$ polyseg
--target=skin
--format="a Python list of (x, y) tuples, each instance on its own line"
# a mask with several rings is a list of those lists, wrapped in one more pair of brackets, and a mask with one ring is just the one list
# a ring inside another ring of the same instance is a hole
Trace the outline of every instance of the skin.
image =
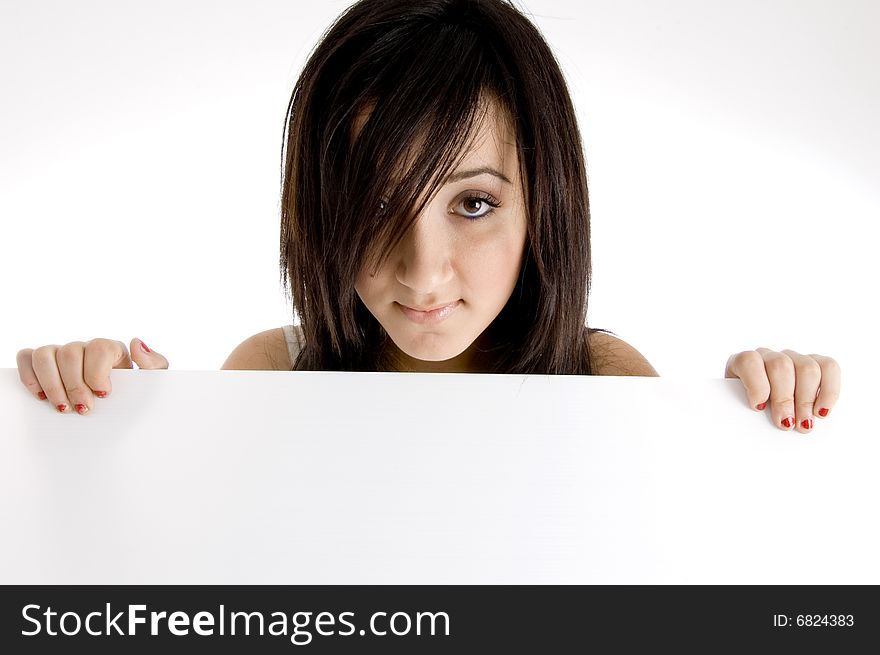
[(781, 429), (788, 430), (792, 428), (801, 433), (809, 433), (814, 428), (814, 418), (825, 418), (836, 403), (840, 394), (841, 372), (839, 364), (830, 357), (816, 354), (804, 355), (788, 349), (779, 352), (764, 348), (732, 354), (725, 368), (725, 378), (738, 378), (743, 382), (750, 405), (758, 412), (767, 408), (761, 405), (768, 402), (774, 424)]

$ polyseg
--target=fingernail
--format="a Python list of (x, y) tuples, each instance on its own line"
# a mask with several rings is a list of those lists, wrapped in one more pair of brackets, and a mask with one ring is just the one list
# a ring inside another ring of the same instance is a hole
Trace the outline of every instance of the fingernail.
[(88, 407), (83, 404), (76, 404), (75, 407), (76, 411), (81, 415), (82, 415), (88, 412)]
[(67, 406), (64, 404), (60, 404), (56, 406), (58, 410), (58, 411), (62, 413), (66, 411)]
[(151, 351), (146, 344), (142, 341), (140, 343), (141, 347), (146, 353), (150, 353)]
[(804, 430), (808, 430), (812, 429), (813, 425), (812, 419), (806, 419), (802, 421), (801, 426)]
[(818, 413), (821, 417), (825, 417), (828, 415), (829, 409), (825, 408), (821, 408)]
[(794, 418), (792, 417), (787, 417), (781, 421), (782, 425), (787, 429), (790, 429), (794, 424)]
[(42, 391), (41, 390), (38, 394), (38, 398), (41, 400), (46, 400), (47, 398), (46, 394)]
[(756, 406), (758, 411), (763, 411), (766, 407), (767, 403), (765, 402), (764, 402)]
[(105, 391), (94, 391), (95, 395), (100, 398), (104, 398), (107, 396), (107, 392)]

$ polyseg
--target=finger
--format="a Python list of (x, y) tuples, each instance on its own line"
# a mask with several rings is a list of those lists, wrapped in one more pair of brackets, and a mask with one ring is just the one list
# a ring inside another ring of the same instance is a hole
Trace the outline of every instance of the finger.
[(753, 350), (738, 353), (730, 357), (726, 367), (725, 378), (739, 378), (743, 384), (749, 405), (758, 412), (766, 408), (766, 402), (770, 393), (770, 386), (765, 369), (764, 358), (757, 352)]
[(73, 404), (74, 411), (82, 415), (87, 413), (94, 407), (94, 396), (91, 389), (87, 386), (83, 378), (84, 342), (71, 342), (58, 348), (55, 355), (57, 365), (67, 396)]
[(826, 417), (838, 400), (841, 386), (841, 369), (837, 361), (830, 357), (816, 354), (808, 355), (818, 362), (821, 369), (821, 380), (819, 393), (815, 403), (814, 415), (822, 418)]
[(795, 403), (794, 399), (795, 383), (795, 369), (793, 361), (787, 354), (764, 348), (758, 348), (757, 352), (762, 356), (766, 373), (770, 386), (769, 400), (772, 419), (775, 425), (787, 431), (795, 426)]
[(33, 349), (22, 349), (16, 355), (16, 361), (20, 379), (26, 388), (39, 400), (46, 400), (47, 396), (41, 386), (34, 371), (32, 361)]
[(98, 398), (106, 398), (112, 391), (112, 386), (110, 373), (113, 368), (132, 368), (131, 359), (125, 345), (121, 341), (101, 338), (96, 338), (87, 343), (84, 351), (83, 376), (85, 383), (94, 393)]
[(151, 349), (140, 339), (134, 338), (130, 342), (131, 356), (140, 369), (169, 369), (169, 362), (163, 355)]
[(67, 396), (56, 361), (56, 352), (59, 346), (53, 344), (39, 347), (32, 352), (32, 366), (40, 386), (45, 393), (49, 401), (62, 413), (72, 409), (71, 403)]
[(820, 366), (814, 359), (791, 350), (781, 351), (792, 359), (795, 369), (795, 389), (794, 393), (796, 424), (796, 430), (801, 433), (810, 433), (813, 428), (813, 411), (819, 388), (822, 374)]

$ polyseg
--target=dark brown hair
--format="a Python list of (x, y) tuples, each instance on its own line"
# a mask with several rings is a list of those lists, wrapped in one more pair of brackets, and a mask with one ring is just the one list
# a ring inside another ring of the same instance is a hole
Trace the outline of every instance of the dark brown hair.
[[(301, 321), (305, 342), (293, 370), (388, 371), (388, 336), (357, 295), (354, 283), (362, 265), (381, 266), (462, 155), (484, 116), (482, 98), (493, 98), (507, 115), (515, 131), (528, 226), (528, 233), (520, 276), (508, 302), (487, 330), (491, 336), (488, 373), (594, 374), (588, 336), (586, 317), (591, 275), (589, 198), (582, 142), (568, 89), (555, 57), (537, 28), (506, 0), (362, 0), (352, 5), (329, 27), (310, 56), (296, 84), (289, 103), (282, 156), (281, 243), (281, 282)], [(400, 171), (419, 137), (436, 147), (417, 149), (412, 163)], [(369, 118), (356, 135), (352, 129), (356, 116), (370, 108)]]

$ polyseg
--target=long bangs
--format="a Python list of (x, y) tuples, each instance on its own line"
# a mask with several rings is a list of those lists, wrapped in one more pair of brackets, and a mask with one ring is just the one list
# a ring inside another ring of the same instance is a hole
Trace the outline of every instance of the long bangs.
[[(341, 189), (345, 204), (336, 209), (350, 230), (346, 243), (346, 252), (363, 253), (362, 258), (348, 258), (346, 276), (352, 283), (361, 267), (379, 268), (408, 231), (418, 215), (465, 156), (486, 119), (489, 109), (489, 99), (502, 97), (498, 71), (482, 43), (463, 29), (423, 29), (413, 30), (411, 48), (386, 61), (371, 60), (368, 53), (363, 57), (368, 67), (358, 76), (371, 81), (356, 100), (346, 128), (333, 130), (350, 136), (348, 146), (337, 150), (348, 154), (338, 167), (325, 171), (334, 188)], [(365, 117), (362, 127), (356, 130), (355, 119)]]

